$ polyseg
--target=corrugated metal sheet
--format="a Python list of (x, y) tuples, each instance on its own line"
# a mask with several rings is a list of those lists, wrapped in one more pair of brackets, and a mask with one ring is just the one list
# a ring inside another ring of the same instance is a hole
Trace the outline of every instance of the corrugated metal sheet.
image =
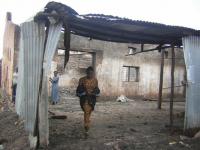
[[(171, 26), (163, 24), (156, 23), (137, 20), (133, 20), (125, 18), (116, 17), (109, 15), (96, 14), (80, 15), (74, 10), (68, 6), (61, 3), (55, 2), (49, 2), (45, 7), (45, 13), (50, 13), (55, 11), (61, 17), (59, 19), (68, 20), (68, 25), (73, 33), (77, 35), (84, 36), (96, 39), (107, 41), (120, 42), (131, 43), (160, 44), (160, 43), (181, 45), (182, 43), (181, 39), (183, 36), (196, 35), (200, 35), (200, 32), (196, 30), (188, 28), (175, 26)], [(43, 20), (45, 16), (41, 14), (35, 17)]]
[(45, 144), (43, 145), (48, 145), (49, 130), (48, 115), (48, 75), (50, 74), (51, 68), (51, 63), (56, 50), (57, 45), (60, 38), (62, 23), (57, 23), (59, 24), (51, 24), (49, 28), (47, 41), (46, 43), (44, 59), (43, 70), (42, 88), (41, 95), (39, 99), (39, 121), (40, 123), (39, 128), (40, 138), (40, 143)]
[[(39, 110), (39, 119), (40, 141), (42, 143), (48, 145), (49, 126), (48, 125), (48, 90), (47, 92), (48, 73), (50, 72), (51, 62), (55, 53), (56, 49), (61, 33), (62, 23), (54, 24), (50, 25), (46, 46), (44, 49), (45, 39), (45, 25), (33, 22), (26, 22), (21, 25), (21, 37), (20, 44), (19, 67), (19, 72), (17, 93), (16, 108), (17, 112), (25, 121), (25, 128), (29, 133), (34, 134), (35, 130), (37, 113), (37, 110)], [(40, 91), (40, 83), (42, 77), (42, 91)], [(42, 74), (42, 68), (43, 70), (43, 77)]]
[(17, 109), (18, 113), (22, 115), (22, 116), (25, 120), (25, 127), (29, 132), (33, 134), (35, 129), (36, 117), (38, 103), (39, 91), (39, 87), (41, 76), (42, 65), (44, 50), (45, 32), (45, 28), (44, 24), (39, 24), (32, 21), (33, 22), (26, 22), (21, 25), (21, 32), (22, 38), (21, 36), (20, 57), (20, 62), (19, 71), (19, 77), (18, 84), (20, 85), (18, 90), (17, 93)]
[[(25, 121), (25, 127), (28, 132), (34, 135), (36, 124), (36, 116), (39, 120), (40, 144), (48, 145), (49, 128), (48, 121), (48, 90), (47, 85), (48, 79), (48, 75), (51, 69), (51, 62), (55, 53), (56, 49), (61, 33), (62, 23), (52, 24), (49, 29), (46, 46), (44, 49), (45, 39), (45, 24), (40, 24), (33, 22), (26, 22), (21, 25), (20, 55), (19, 56), (19, 72), (17, 93), (16, 108), (17, 112)], [(42, 77), (42, 88), (40, 92), (40, 83)], [(39, 116), (37, 116), (37, 110), (39, 110)], [(43, 70), (43, 77), (42, 74), (42, 68)]]
[(185, 129), (200, 127), (200, 63), (199, 59), (200, 53), (200, 37), (196, 36), (190, 36), (188, 37), (184, 37), (183, 40), (184, 54), (187, 72), (187, 76), (188, 84), (186, 94), (186, 103), (185, 122), (185, 126), (184, 124)]
[(51, 62), (55, 53), (58, 42), (60, 38), (61, 33), (62, 23), (56, 23), (58, 24), (54, 24), (50, 25), (48, 35), (45, 51), (45, 53), (44, 62), (48, 65), (46, 66), (47, 68), (48, 73), (49, 73), (51, 65)]

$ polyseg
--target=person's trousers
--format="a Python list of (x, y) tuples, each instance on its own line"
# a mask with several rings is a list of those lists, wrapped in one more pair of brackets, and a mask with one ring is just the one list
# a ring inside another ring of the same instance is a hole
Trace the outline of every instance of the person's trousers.
[(92, 107), (89, 105), (87, 101), (86, 101), (84, 105), (83, 104), (84, 112), (84, 126), (87, 132), (88, 129), (89, 131), (90, 125), (90, 119), (92, 111)]
[(13, 85), (12, 94), (12, 101), (15, 105), (16, 95), (17, 84), (15, 84)]

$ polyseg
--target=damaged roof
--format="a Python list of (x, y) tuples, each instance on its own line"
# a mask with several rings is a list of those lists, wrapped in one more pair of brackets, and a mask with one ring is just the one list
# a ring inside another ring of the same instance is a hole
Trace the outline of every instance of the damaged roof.
[(49, 2), (45, 7), (44, 13), (48, 14), (55, 13), (55, 12), (70, 29), (70, 31), (74, 34), (88, 37), (101, 40), (108, 41), (116, 42), (131, 43), (155, 44), (173, 44), (178, 46), (182, 45), (182, 37), (190, 35), (200, 35), (200, 31), (189, 28), (176, 26), (171, 26), (163, 24), (149, 22), (134, 20), (112, 16), (99, 14), (91, 14), (81, 15), (71, 8), (61, 3), (55, 2)]

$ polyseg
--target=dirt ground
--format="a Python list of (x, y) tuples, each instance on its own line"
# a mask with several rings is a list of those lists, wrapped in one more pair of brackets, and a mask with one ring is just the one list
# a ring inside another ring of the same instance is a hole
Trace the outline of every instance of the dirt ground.
[(13, 104), (0, 100), (0, 150), (3, 146), (3, 150), (27, 150), (29, 149), (29, 145), (28, 136), (25, 132), (24, 129), (23, 121), (19, 119), (19, 118), (15, 112), (14, 113), (14, 109)]
[(125, 103), (116, 102), (115, 100), (107, 102), (103, 101), (97, 102), (96, 108), (92, 115), (91, 122), (92, 120), (92, 126), (89, 132), (89, 137), (85, 138), (83, 126), (83, 113), (80, 108), (78, 98), (74, 97), (63, 97), (61, 104), (50, 106), (50, 110), (56, 112), (67, 115), (67, 120), (51, 119), (50, 122), (50, 142), (49, 149), (52, 150), (58, 149), (59, 150), (109, 150), (113, 149), (118, 150), (179, 150), (185, 150), (189, 149), (196, 150), (200, 149), (200, 140), (181, 140), (180, 136), (182, 133), (184, 118), (182, 114), (184, 110), (184, 102), (179, 102), (175, 103), (174, 110), (175, 117), (174, 120), (174, 125), (177, 127), (172, 131), (165, 126), (169, 124), (169, 103), (165, 102), (162, 110), (157, 110), (157, 102), (145, 101), (140, 99), (132, 100)]
[[(96, 107), (92, 115), (91, 122), (92, 120), (91, 128), (89, 132), (89, 136), (86, 138), (84, 134), (83, 123), (83, 113), (79, 105), (79, 101), (77, 97), (70, 96), (62, 96), (60, 104), (54, 105), (50, 105), (49, 110), (56, 113), (67, 115), (67, 119), (49, 119), (50, 127), (50, 142), (48, 150), (200, 150), (200, 139), (189, 139), (183, 140), (181, 139), (184, 117), (183, 119), (182, 113), (184, 110), (184, 102), (176, 102), (174, 105), (174, 125), (177, 127), (172, 131), (165, 126), (169, 124), (169, 103), (165, 102), (162, 110), (156, 110), (157, 104), (155, 101), (144, 101), (140, 99), (134, 99), (125, 103), (116, 102), (115, 100), (111, 101), (98, 101)], [(3, 144), (5, 150), (29, 150), (28, 138), (23, 129), (23, 124), (18, 119), (17, 115), (11, 111), (4, 111), (0, 113), (0, 140), (4, 139)]]

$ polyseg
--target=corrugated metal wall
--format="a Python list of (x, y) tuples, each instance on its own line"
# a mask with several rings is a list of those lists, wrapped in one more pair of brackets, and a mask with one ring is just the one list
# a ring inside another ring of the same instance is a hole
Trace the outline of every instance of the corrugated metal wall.
[(17, 112), (22, 115), (25, 121), (25, 126), (26, 130), (30, 132), (32, 134), (34, 134), (36, 122), (36, 117), (38, 102), (39, 92), (39, 88), (41, 76), (42, 65), (43, 59), (44, 50), (45, 32), (45, 28), (44, 24), (39, 24), (32, 21), (33, 22), (26, 22), (21, 25), (21, 33), (22, 37), (21, 38), (20, 53), (19, 64), (20, 62), (19, 69), (19, 78), (18, 82), (17, 99)]
[[(19, 56), (19, 72), (17, 92), (16, 106), (16, 110), (19, 115), (25, 120), (25, 125), (26, 129), (30, 134), (34, 135), (36, 127), (36, 123), (38, 123), (39, 131), (40, 140), (40, 144), (44, 145), (48, 145), (49, 130), (48, 119), (48, 90), (47, 85), (48, 79), (48, 75), (50, 72), (51, 66), (51, 62), (55, 53), (59, 38), (61, 33), (62, 23), (51, 24), (49, 28), (47, 40), (45, 48), (45, 25), (42, 23), (36, 23), (32, 21), (30, 22), (26, 22), (21, 25), (20, 53)], [(43, 82), (40, 89), (41, 80)], [(38, 117), (38, 122), (36, 121)]]
[(49, 132), (48, 113), (48, 75), (50, 74), (51, 68), (51, 63), (56, 50), (57, 45), (60, 38), (62, 23), (58, 23), (56, 24), (51, 24), (49, 28), (46, 46), (45, 49), (44, 62), (43, 67), (43, 71), (42, 88), (41, 95), (39, 99), (39, 126), (40, 144), (47, 145), (48, 145)]
[(41, 73), (43, 58), (44, 49), (45, 33), (45, 28), (44, 24), (39, 24), (32, 22), (28, 22), (21, 25), (21, 31), (23, 35), (24, 55), (24, 85), (25, 91), (24, 89), (25, 97), (25, 125), (29, 132), (34, 133), (35, 123), (36, 119), (36, 115), (38, 103), (39, 90), (39, 86), (41, 78)]
[(191, 128), (200, 127), (200, 63), (199, 59), (200, 55), (200, 37), (194, 36), (190, 36), (188, 37), (184, 37), (183, 40), (184, 55), (186, 66), (187, 72), (187, 76), (188, 84), (186, 94), (186, 103), (185, 121), (184, 128), (187, 129)]
[(51, 68), (51, 63), (57, 47), (58, 42), (60, 38), (61, 33), (62, 23), (56, 23), (58, 24), (54, 24), (50, 25), (48, 35), (45, 51), (45, 56), (44, 58), (47, 65), (47, 70), (49, 74), (51, 69), (50, 66)]

